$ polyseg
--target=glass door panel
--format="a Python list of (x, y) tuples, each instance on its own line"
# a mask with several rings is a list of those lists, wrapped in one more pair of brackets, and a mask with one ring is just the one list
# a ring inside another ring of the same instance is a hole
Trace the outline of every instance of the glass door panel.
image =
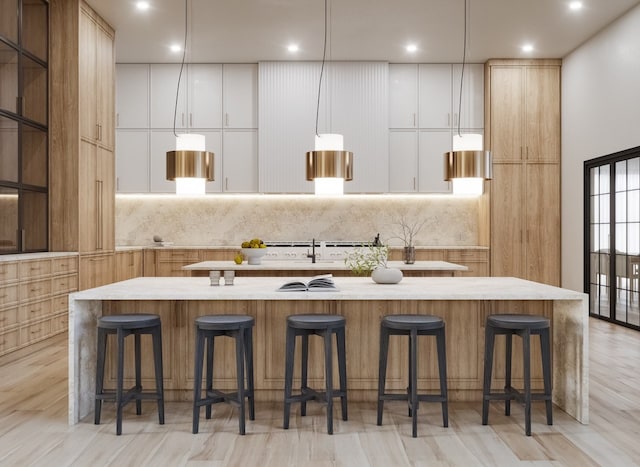
[(589, 179), (586, 192), (585, 203), (589, 218), (585, 223), (588, 233), (588, 254), (585, 261), (588, 273), (588, 282), (586, 288), (590, 296), (590, 314), (640, 329), (640, 156), (640, 147), (635, 150), (627, 151), (619, 157), (605, 157), (600, 163), (588, 161), (585, 165), (585, 172)]

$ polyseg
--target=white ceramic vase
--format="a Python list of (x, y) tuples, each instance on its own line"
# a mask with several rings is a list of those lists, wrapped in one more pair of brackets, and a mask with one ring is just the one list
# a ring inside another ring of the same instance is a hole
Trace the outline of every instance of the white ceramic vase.
[(373, 271), (371, 276), (373, 281), (379, 284), (394, 284), (398, 283), (402, 280), (403, 276), (401, 269), (382, 267), (378, 267)]

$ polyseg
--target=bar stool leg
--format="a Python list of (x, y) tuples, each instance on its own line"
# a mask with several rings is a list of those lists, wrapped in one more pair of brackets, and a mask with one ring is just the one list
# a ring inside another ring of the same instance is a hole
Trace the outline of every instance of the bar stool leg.
[(410, 417), (412, 416), (411, 395), (412, 368), (411, 363), (411, 339), (409, 334), (408, 348), (407, 349), (409, 357), (408, 364), (408, 381), (407, 392), (408, 396), (407, 398), (408, 416)]
[(192, 434), (198, 434), (199, 422), (200, 408), (199, 404), (201, 397), (202, 374), (204, 347), (204, 333), (196, 327), (195, 359), (194, 378), (193, 418), (192, 427)]
[(326, 390), (327, 416), (327, 434), (333, 434), (333, 384), (332, 355), (331, 338), (333, 333), (330, 328), (324, 331), (325, 368)]
[(410, 330), (410, 365), (411, 369), (410, 384), (410, 406), (412, 410), (412, 437), (417, 437), (417, 417), (418, 407), (417, 384), (417, 331), (415, 328)]
[(543, 329), (540, 335), (541, 346), (542, 364), (543, 369), (544, 391), (545, 395), (549, 398), (545, 400), (546, 408), (547, 425), (553, 425), (552, 412), (552, 402), (551, 398), (552, 390), (551, 360), (550, 349), (550, 342), (549, 329)]
[(340, 390), (342, 394), (341, 397), (341, 402), (342, 420), (346, 422), (348, 418), (347, 407), (347, 389), (346, 366), (346, 353), (345, 332), (345, 328), (341, 328), (336, 332), (338, 363), (339, 367)]
[(290, 412), (292, 389), (293, 369), (295, 350), (295, 330), (287, 325), (286, 339), (285, 374), (285, 387), (284, 410), (283, 428), (288, 430), (289, 426)]
[(381, 326), (380, 334), (379, 361), (378, 395), (377, 408), (377, 425), (382, 426), (384, 400), (383, 398), (385, 389), (387, 362), (389, 339), (389, 334), (387, 330), (384, 326)]
[(524, 375), (524, 388), (525, 430), (527, 436), (531, 436), (531, 394), (530, 371), (530, 329), (526, 329), (522, 332), (523, 344), (523, 353)]
[[(301, 338), (302, 342), (301, 370), (301, 394), (304, 395), (305, 391), (308, 387), (308, 341), (309, 335), (306, 331), (305, 333), (303, 333)], [(307, 402), (303, 397), (301, 403), (301, 416), (306, 416), (306, 412)]]
[[(135, 391), (141, 391), (142, 387), (141, 380), (141, 338), (140, 333), (134, 332), (134, 348), (135, 370)], [(142, 400), (136, 397), (136, 415), (141, 415), (142, 411)]]
[(245, 435), (245, 389), (244, 362), (245, 358), (244, 353), (245, 349), (244, 334), (244, 330), (240, 330), (234, 333), (236, 340), (236, 355), (237, 377), (237, 382), (238, 394), (237, 394), (239, 405), (239, 430), (241, 435)]
[(448, 400), (447, 383), (446, 360), (446, 352), (445, 329), (444, 327), (436, 333), (439, 373), (441, 397), (443, 397), (442, 408), (443, 426), (448, 428)]
[[(97, 329), (97, 355), (96, 378), (96, 396), (102, 396), (104, 388), (104, 373), (106, 350), (106, 345), (107, 333), (101, 329)], [(100, 425), (102, 402), (102, 397), (95, 397), (94, 424)]]
[(124, 367), (124, 333), (122, 328), (117, 328), (117, 343), (118, 347), (117, 356), (117, 374), (116, 397), (116, 434), (121, 436), (122, 430), (122, 422), (123, 400), (123, 389)]
[[(506, 393), (508, 393), (512, 386), (512, 333), (507, 333), (505, 336), (505, 384), (504, 388)], [(505, 415), (510, 417), (510, 404), (511, 400), (507, 398), (505, 401)]]
[(488, 324), (485, 329), (485, 343), (484, 366), (483, 396), (482, 415), (482, 425), (488, 425), (489, 397), (491, 389), (491, 382), (494, 346), (495, 334), (493, 327)]
[[(206, 365), (205, 380), (206, 378), (205, 391), (206, 389), (205, 397), (208, 397), (208, 393), (212, 390), (213, 386), (213, 361), (215, 345), (214, 335), (211, 333), (207, 333), (206, 340)], [(206, 419), (211, 419), (212, 407), (211, 403), (205, 406), (205, 415)]]
[(254, 380), (253, 357), (252, 330), (250, 327), (245, 329), (245, 343), (246, 347), (245, 356), (247, 372), (247, 387), (249, 407), (249, 416), (250, 420), (255, 420), (254, 388)]
[(165, 422), (164, 399), (163, 380), (163, 368), (162, 345), (162, 336), (161, 325), (158, 325), (152, 332), (152, 337), (154, 358), (156, 385), (156, 391), (158, 394), (158, 410), (159, 424), (163, 425)]

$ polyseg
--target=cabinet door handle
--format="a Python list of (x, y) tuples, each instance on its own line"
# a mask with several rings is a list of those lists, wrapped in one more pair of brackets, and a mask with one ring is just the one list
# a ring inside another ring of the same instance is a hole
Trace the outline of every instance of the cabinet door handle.
[(522, 159), (523, 155), (522, 145), (521, 147), (520, 145), (520, 159)]
[(95, 125), (96, 135), (96, 140), (99, 141), (100, 137), (100, 133), (99, 124), (97, 124)]
[(225, 191), (228, 191), (228, 177), (225, 177)]
[(449, 113), (447, 113), (447, 126), (451, 126), (451, 114)]
[(416, 188), (416, 178), (414, 175), (413, 180), (413, 189), (415, 192)]
[(416, 127), (416, 113), (413, 113), (413, 127)]
[(189, 126), (192, 127), (193, 127), (193, 122), (192, 113), (189, 113)]
[(528, 160), (528, 146), (526, 146), (526, 160)]
[(229, 126), (229, 114), (227, 113), (225, 113), (225, 126)]

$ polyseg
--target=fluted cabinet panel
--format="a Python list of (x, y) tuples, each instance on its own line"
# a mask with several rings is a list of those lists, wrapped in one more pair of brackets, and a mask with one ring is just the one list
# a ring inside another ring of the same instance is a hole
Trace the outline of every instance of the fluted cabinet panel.
[(325, 131), (339, 133), (344, 136), (344, 148), (354, 153), (353, 180), (345, 184), (345, 192), (362, 193), (389, 192), (388, 169), (388, 104), (388, 63), (341, 62), (330, 65), (328, 83), (331, 99), (331, 115), (329, 126)]
[[(314, 62), (260, 62), (259, 67), (259, 103), (260, 191), (269, 193), (292, 192), (304, 193), (313, 191), (313, 185), (305, 179), (305, 153), (314, 148), (316, 111), (321, 64)], [(345, 184), (345, 192), (386, 192), (388, 188), (388, 63), (326, 63), (319, 112), (318, 133), (341, 133), (344, 137), (345, 149), (354, 152), (354, 180)]]

